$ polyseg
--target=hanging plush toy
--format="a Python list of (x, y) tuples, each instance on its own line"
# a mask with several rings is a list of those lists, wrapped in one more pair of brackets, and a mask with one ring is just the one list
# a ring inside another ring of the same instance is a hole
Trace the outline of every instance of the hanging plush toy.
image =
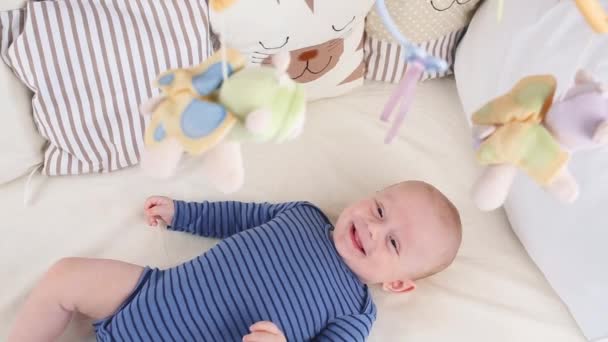
[(180, 69), (167, 71), (158, 77), (156, 84), (161, 90), (161, 95), (142, 105), (141, 112), (151, 117), (145, 135), (146, 148), (141, 159), (141, 167), (150, 175), (161, 178), (170, 177), (175, 171), (176, 167), (184, 152), (194, 156), (205, 154), (201, 161), (203, 175), (221, 191), (227, 193), (238, 190), (243, 184), (244, 175), (240, 145), (243, 141), (280, 143), (297, 137), (302, 130), (305, 116), (305, 96), (302, 87), (290, 79), (286, 72), (289, 61), (289, 54), (275, 55), (272, 66), (244, 68), (245, 60), (236, 50), (227, 49), (214, 55), (198, 66), (188, 69)]
[(516, 174), (519, 169), (563, 202), (574, 202), (578, 196), (578, 184), (567, 168), (571, 154), (579, 150), (608, 146), (608, 89), (595, 81), (585, 71), (578, 71), (574, 86), (560, 99), (554, 101), (554, 94), (556, 90), (556, 79), (549, 75), (539, 75), (527, 77), (521, 80), (507, 93), (489, 102), (473, 115), (475, 137), (479, 143), (477, 158), (485, 169), (473, 188), (473, 198), (478, 207), (483, 210), (494, 210), (504, 203)]

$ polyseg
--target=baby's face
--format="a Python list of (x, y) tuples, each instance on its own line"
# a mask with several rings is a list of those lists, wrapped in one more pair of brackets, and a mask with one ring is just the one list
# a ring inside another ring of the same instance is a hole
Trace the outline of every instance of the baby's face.
[(441, 223), (437, 214), (437, 207), (433, 202), (428, 190), (420, 185), (404, 183), (387, 189), (377, 193), (372, 197), (361, 200), (346, 208), (341, 214), (335, 227), (334, 242), (340, 255), (353, 272), (366, 284), (375, 284), (414, 280), (420, 274), (440, 263), (438, 255), (446, 246), (445, 238), (438, 227)]

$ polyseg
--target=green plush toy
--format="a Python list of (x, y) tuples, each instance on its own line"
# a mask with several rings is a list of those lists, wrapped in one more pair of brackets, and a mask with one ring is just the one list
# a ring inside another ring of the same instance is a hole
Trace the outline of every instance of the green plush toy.
[(202, 64), (189, 69), (170, 70), (160, 75), (156, 82), (162, 94), (141, 105), (142, 114), (150, 117), (150, 123), (147, 127), (145, 135), (146, 148), (141, 159), (141, 166), (148, 174), (160, 178), (166, 178), (172, 176), (184, 152), (193, 155), (204, 155), (202, 160), (204, 176), (221, 191), (227, 193), (237, 191), (243, 184), (244, 174), (240, 143), (245, 142), (268, 142), (281, 143), (295, 138), (301, 133), (305, 119), (306, 100), (303, 88), (288, 77), (286, 72), (289, 62), (289, 54), (276, 55), (271, 66), (244, 68), (244, 58), (237, 52), (228, 48), (223, 56), (217, 53)]
[(243, 69), (225, 81), (219, 93), (219, 102), (241, 122), (245, 122), (245, 125), (237, 125), (233, 130), (232, 139), (259, 142), (273, 142), (280, 143), (294, 138), (300, 134), (304, 123), (305, 97), (301, 86), (287, 77), (277, 81), (277, 74), (274, 69), (266, 67)]

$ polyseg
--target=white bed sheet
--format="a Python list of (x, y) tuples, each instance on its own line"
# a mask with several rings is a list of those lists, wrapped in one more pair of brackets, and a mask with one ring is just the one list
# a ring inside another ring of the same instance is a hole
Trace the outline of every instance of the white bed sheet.
[[(52, 263), (62, 257), (73, 256), (112, 258), (144, 265), (167, 267), (196, 256), (213, 245), (214, 241), (172, 232), (163, 233), (145, 226), (142, 215), (142, 204), (147, 195), (160, 194), (188, 200), (214, 200), (227, 198), (250, 201), (310, 200), (323, 208), (333, 220), (341, 208), (351, 200), (394, 182), (407, 179), (421, 179), (435, 184), (450, 197), (461, 211), (464, 225), (464, 242), (456, 262), (445, 272), (420, 282), (416, 293), (406, 296), (390, 295), (374, 291), (380, 314), (369, 341), (583, 341), (582, 336), (568, 312), (532, 262), (512, 232), (503, 212), (483, 213), (476, 210), (469, 198), (469, 189), (476, 174), (467, 126), (452, 78), (426, 82), (418, 88), (416, 100), (398, 138), (390, 146), (382, 143), (387, 126), (377, 118), (393, 87), (389, 85), (372, 83), (346, 96), (314, 103), (309, 107), (309, 119), (303, 137), (293, 143), (275, 146), (248, 145), (244, 149), (246, 168), (246, 186), (237, 194), (227, 197), (212, 191), (198, 175), (195, 161), (185, 163), (177, 178), (167, 182), (157, 182), (144, 178), (136, 168), (106, 175), (46, 179), (42, 177), (35, 178), (33, 203), (27, 209), (22, 205), (24, 179), (0, 187), (0, 206), (3, 220), (0, 229), (0, 340), (4, 339), (16, 311), (35, 282)], [(66, 335), (64, 341), (93, 340), (87, 319), (77, 318)]]

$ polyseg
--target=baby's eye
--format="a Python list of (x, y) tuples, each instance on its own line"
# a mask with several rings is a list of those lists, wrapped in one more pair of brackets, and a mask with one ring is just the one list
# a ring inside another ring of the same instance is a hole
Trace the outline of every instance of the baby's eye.
[(398, 251), (398, 245), (396, 239), (395, 239), (391, 237), (390, 240), (392, 246), (394, 247), (395, 251)]
[(382, 207), (379, 205), (377, 205), (377, 211), (380, 218), (383, 218), (384, 217), (384, 213)]

